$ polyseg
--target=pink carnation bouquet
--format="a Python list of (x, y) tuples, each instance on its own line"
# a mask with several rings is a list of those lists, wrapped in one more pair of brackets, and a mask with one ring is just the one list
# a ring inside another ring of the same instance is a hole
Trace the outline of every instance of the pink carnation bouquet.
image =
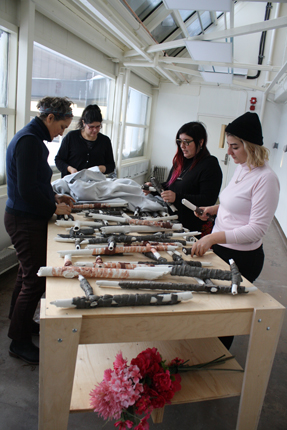
[(227, 357), (223, 356), (207, 363), (191, 366), (187, 365), (182, 359), (176, 358), (168, 364), (163, 361), (161, 356), (156, 348), (149, 348), (137, 355), (128, 366), (127, 360), (122, 357), (122, 351), (118, 353), (113, 364), (113, 369), (107, 369), (104, 373), (103, 381), (94, 388), (90, 393), (91, 398), (90, 403), (94, 410), (100, 416), (106, 420), (116, 419), (115, 426), (120, 430), (128, 429), (141, 430), (149, 430), (148, 419), (153, 409), (164, 407), (165, 404), (169, 404), (175, 393), (181, 389), (181, 377), (178, 372), (180, 371), (195, 370), (214, 364), (222, 363), (233, 357)]

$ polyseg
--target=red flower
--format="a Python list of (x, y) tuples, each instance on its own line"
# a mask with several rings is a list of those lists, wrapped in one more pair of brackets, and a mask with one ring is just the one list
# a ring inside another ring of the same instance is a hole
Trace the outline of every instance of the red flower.
[(153, 376), (153, 385), (157, 391), (161, 392), (163, 391), (170, 390), (172, 385), (171, 379), (170, 377), (170, 373), (168, 370), (165, 372), (158, 373)]
[(162, 362), (162, 358), (156, 348), (149, 348), (139, 354), (136, 358), (131, 360), (131, 364), (133, 365), (137, 365), (140, 370), (140, 372), (143, 377), (147, 376), (151, 377), (156, 373), (161, 370), (160, 362), (161, 363)]

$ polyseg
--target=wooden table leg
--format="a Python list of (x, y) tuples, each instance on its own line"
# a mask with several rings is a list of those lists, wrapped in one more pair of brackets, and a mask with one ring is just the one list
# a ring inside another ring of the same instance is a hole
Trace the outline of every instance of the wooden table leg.
[(38, 430), (67, 430), (69, 415), (72, 389), (76, 362), (82, 318), (78, 317), (67, 318), (63, 316), (59, 318), (41, 318), (40, 323), (40, 357), (39, 380), (39, 425)]
[(237, 425), (236, 430), (256, 430), (257, 428), (264, 399), (274, 358), (278, 342), (283, 321), (285, 308), (268, 310), (261, 309), (255, 310), (251, 330), (242, 388)]

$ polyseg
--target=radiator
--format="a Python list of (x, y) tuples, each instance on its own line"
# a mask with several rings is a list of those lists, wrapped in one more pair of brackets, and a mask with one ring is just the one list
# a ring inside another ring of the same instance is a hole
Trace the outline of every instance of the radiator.
[(161, 183), (162, 183), (166, 181), (167, 177), (168, 170), (167, 167), (156, 166), (152, 165), (151, 170), (151, 175), (149, 176), (153, 176)]

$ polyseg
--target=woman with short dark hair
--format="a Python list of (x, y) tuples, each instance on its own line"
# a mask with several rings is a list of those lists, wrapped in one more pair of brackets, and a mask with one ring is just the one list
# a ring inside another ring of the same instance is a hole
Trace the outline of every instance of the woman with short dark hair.
[(60, 147), (55, 159), (55, 163), (60, 172), (62, 177), (90, 167), (98, 166), (100, 171), (106, 174), (111, 173), (115, 170), (115, 165), (111, 142), (109, 138), (100, 132), (102, 125), (102, 115), (99, 106), (95, 105), (88, 105), (84, 110), (78, 122), (78, 129), (70, 131), (63, 139)]
[(48, 221), (54, 213), (58, 215), (70, 215), (73, 198), (69, 196), (54, 194), (51, 184), (52, 171), (47, 161), (49, 152), (44, 141), (51, 142), (57, 135), (62, 135), (64, 131), (71, 123), (73, 115), (71, 107), (72, 102), (66, 98), (52, 97), (45, 97), (36, 104), (41, 114), (14, 135), (7, 149), (6, 159), (7, 181), (7, 191), (8, 197), (6, 205), (4, 221), (6, 229), (16, 250), (17, 257), (19, 261), (19, 268), (11, 303), (9, 316), (11, 320), (8, 335), (12, 340), (10, 345), (9, 354), (31, 364), (39, 364), (39, 349), (32, 341), (32, 334), (39, 335), (39, 325), (33, 319), (38, 303), (45, 290), (45, 279), (37, 276), (38, 269), (46, 264), (47, 228)]

